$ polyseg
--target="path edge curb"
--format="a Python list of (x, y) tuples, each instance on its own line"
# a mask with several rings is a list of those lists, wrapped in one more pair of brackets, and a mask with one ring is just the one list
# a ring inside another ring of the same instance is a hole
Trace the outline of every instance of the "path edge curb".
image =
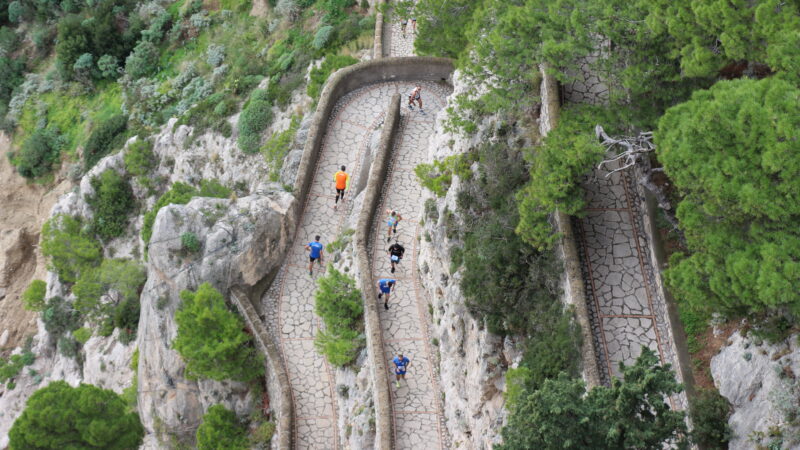
[[(563, 261), (565, 278), (564, 287), (564, 303), (572, 305), (581, 333), (581, 359), (584, 378), (589, 388), (601, 385), (599, 369), (595, 355), (594, 339), (586, 299), (586, 295), (576, 243), (576, 239), (570, 217), (558, 209), (554, 215), (554, 221), (559, 237), (556, 252), (558, 257)], [(560, 113), (560, 103), (558, 83), (554, 76), (548, 73), (547, 66), (543, 64), (539, 67), (542, 75), (541, 90), (541, 116), (540, 131), (543, 138), (556, 126)]]
[(359, 284), (364, 300), (364, 318), (368, 353), (371, 365), (371, 375), (373, 386), (373, 394), (376, 413), (376, 426), (375, 449), (391, 449), (393, 435), (391, 401), (387, 376), (388, 366), (383, 355), (383, 343), (380, 319), (377, 307), (378, 301), (375, 290), (372, 285), (372, 265), (370, 261), (368, 248), (373, 220), (381, 200), (382, 187), (386, 178), (391, 160), (390, 154), (394, 144), (400, 122), (400, 94), (394, 94), (389, 103), (385, 118), (379, 146), (371, 168), (358, 220), (355, 238), (356, 253), (359, 272)]

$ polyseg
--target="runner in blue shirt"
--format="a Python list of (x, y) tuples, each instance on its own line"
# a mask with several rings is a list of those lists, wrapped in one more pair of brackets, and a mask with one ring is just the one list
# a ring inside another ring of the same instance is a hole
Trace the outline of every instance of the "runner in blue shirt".
[(398, 354), (392, 361), (395, 366), (396, 383), (396, 387), (400, 388), (400, 380), (404, 378), (407, 370), (410, 365), (410, 360), (406, 357), (404, 357), (402, 353), (398, 353)]
[(388, 304), (389, 296), (396, 284), (396, 279), (380, 279), (378, 282), (379, 293), (378, 294), (378, 299), (381, 299), (385, 293), (384, 306), (387, 311), (389, 309)]
[(323, 256), (323, 252), (324, 246), (319, 242), (321, 236), (317, 235), (314, 242), (310, 242), (305, 246), (306, 250), (310, 252), (309, 257), (310, 257), (309, 268), (309, 275), (313, 277), (313, 265), (315, 261), (319, 261), (320, 266), (322, 264)]

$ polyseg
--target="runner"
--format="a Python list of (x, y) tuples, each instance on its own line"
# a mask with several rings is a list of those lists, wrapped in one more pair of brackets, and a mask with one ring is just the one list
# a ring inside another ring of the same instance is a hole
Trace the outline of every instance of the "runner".
[(391, 267), (391, 273), (395, 273), (395, 264), (399, 264), (399, 263), (403, 256), (405, 249), (400, 243), (396, 241), (393, 245), (389, 247), (388, 252), (390, 257)]
[(409, 94), (409, 99), (408, 106), (411, 111), (415, 108), (413, 106), (415, 101), (418, 102), (419, 107), (421, 112), (424, 114), (423, 105), (421, 98), (421, 86), (417, 85)]
[(389, 309), (388, 305), (389, 295), (396, 285), (396, 279), (380, 279), (378, 282), (379, 293), (378, 294), (378, 299), (381, 299), (385, 293), (384, 306), (387, 311)]
[(404, 17), (401, 21), (401, 30), (403, 38), (406, 38), (406, 31), (408, 20), (405, 18)]
[(397, 234), (397, 226), (400, 221), (403, 220), (402, 216), (395, 211), (387, 209), (386, 212), (389, 216), (387, 220), (388, 229), (387, 234), (387, 242), (391, 242), (392, 234)]
[(412, 32), (412, 34), (416, 34), (416, 26), (417, 22), (415, 18), (411, 18)]
[(320, 267), (323, 259), (323, 252), (324, 246), (319, 242), (321, 237), (317, 235), (314, 242), (310, 242), (305, 246), (306, 250), (310, 252), (309, 255), (310, 259), (309, 266), (309, 275), (313, 277), (313, 265), (315, 261), (319, 261)]
[(344, 197), (346, 190), (349, 188), (350, 176), (345, 172), (346, 168), (343, 164), (341, 170), (336, 172), (334, 176), (336, 195), (334, 209), (337, 208), (340, 197), (344, 204)]
[(398, 354), (392, 361), (395, 366), (396, 383), (396, 387), (399, 388), (401, 379), (405, 380), (405, 375), (407, 370), (410, 365), (410, 360), (401, 353)]

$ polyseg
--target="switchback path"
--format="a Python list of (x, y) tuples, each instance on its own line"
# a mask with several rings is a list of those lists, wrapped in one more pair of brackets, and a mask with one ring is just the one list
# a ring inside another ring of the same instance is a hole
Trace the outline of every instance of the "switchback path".
[[(681, 375), (677, 367), (677, 356), (669, 322), (666, 302), (658, 288), (652, 263), (648, 238), (645, 232), (639, 196), (628, 172), (617, 172), (607, 179), (604, 169), (594, 172), (584, 186), (587, 200), (586, 217), (574, 220), (595, 344), (595, 350), (602, 382), (608, 386), (611, 377), (620, 377), (619, 363), (632, 364), (641, 352), (641, 347), (645, 346), (656, 352), (664, 363), (672, 363), (681, 382)], [(685, 406), (685, 394), (673, 398), (673, 406)]]

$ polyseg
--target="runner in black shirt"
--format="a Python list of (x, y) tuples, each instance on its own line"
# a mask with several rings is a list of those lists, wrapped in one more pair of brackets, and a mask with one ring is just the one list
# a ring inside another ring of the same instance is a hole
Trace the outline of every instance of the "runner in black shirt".
[(395, 271), (395, 264), (399, 263), (403, 256), (405, 249), (400, 243), (396, 241), (393, 245), (389, 247), (388, 252), (390, 257), (391, 265), (391, 272), (394, 273)]

